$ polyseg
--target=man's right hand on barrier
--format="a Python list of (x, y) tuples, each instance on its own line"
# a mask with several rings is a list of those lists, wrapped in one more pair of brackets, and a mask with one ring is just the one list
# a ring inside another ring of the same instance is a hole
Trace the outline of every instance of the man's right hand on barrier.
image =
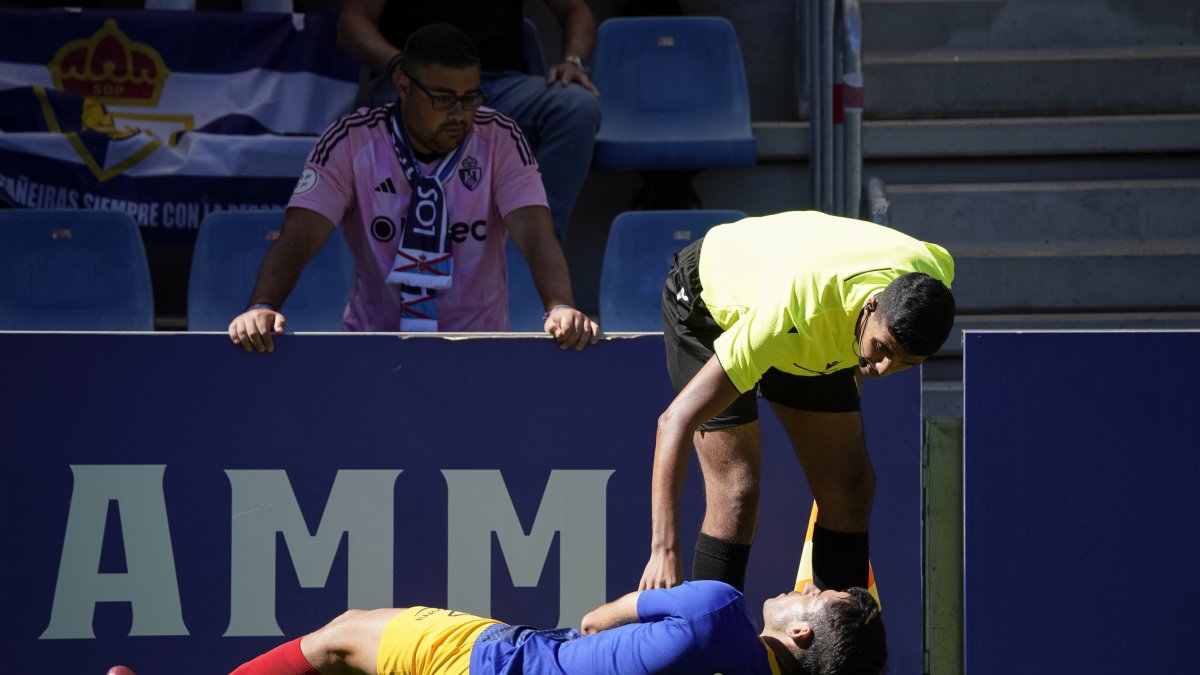
[(227, 330), (231, 341), (236, 345), (240, 345), (244, 351), (272, 352), (274, 348), (272, 334), (283, 334), (287, 320), (282, 313), (268, 307), (252, 307), (234, 319)]

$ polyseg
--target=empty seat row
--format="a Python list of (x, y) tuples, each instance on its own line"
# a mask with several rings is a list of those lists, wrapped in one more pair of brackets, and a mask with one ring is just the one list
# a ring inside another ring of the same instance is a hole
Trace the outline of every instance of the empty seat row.
[[(0, 210), (0, 330), (85, 330), (150, 331), (154, 329), (154, 301), (147, 260), (138, 226), (126, 213), (114, 211), (61, 210)], [(193, 254), (188, 299), (189, 330), (224, 331), (250, 295), (262, 258), (281, 230), (282, 212), (214, 212), (202, 222)], [(342, 236), (332, 236), (306, 269), (286, 303), (289, 331), (340, 331), (341, 315), (354, 275), (351, 256)]]
[[(128, 215), (114, 211), (55, 210), (0, 210), (0, 330), (92, 330), (149, 331), (154, 329), (153, 295), (146, 258), (138, 227)], [(605, 251), (600, 283), (600, 319), (606, 331), (660, 331), (660, 290), (673, 253), (700, 237), (712, 226), (746, 217), (740, 211), (689, 210), (624, 212), (614, 219)], [(280, 232), (281, 212), (222, 212), (208, 215), (200, 227), (193, 255), (188, 293), (188, 329), (196, 331), (224, 331), (249, 298), (263, 257)], [(284, 306), (290, 331), (340, 331), (342, 311), (353, 283), (353, 262), (343, 237), (335, 234), (310, 262)], [(510, 241), (508, 247), (510, 320), (512, 331), (542, 332), (542, 305), (525, 262)]]

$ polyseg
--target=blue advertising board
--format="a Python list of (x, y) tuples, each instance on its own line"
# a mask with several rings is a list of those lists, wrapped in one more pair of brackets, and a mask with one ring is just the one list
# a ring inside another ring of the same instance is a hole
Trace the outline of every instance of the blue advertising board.
[[(10, 672), (96, 672), (120, 662), (142, 674), (225, 671), (285, 640), (312, 630), (348, 608), (433, 604), (543, 626), (576, 624), (591, 607), (635, 588), (648, 555), (650, 470), (656, 420), (671, 398), (660, 335), (613, 338), (578, 353), (561, 351), (549, 338), (456, 338), (385, 335), (291, 335), (280, 338), (273, 354), (245, 354), (215, 334), (0, 334), (4, 421), (0, 532), (11, 549), (0, 561), (4, 592), (3, 632)], [(921, 673), (919, 372), (870, 383), (863, 396), (868, 438), (879, 479), (873, 526), (873, 559), (888, 623), (894, 673)], [(782, 429), (764, 404), (764, 501), (747, 590), (751, 606), (792, 586), (812, 498)], [(682, 538), (692, 541), (704, 502), (694, 461), (684, 496)]]
[(1200, 332), (967, 332), (964, 339), (964, 595), (965, 662), (967, 675), (1092, 673), (1097, 674), (1195, 672), (1195, 660), (1186, 647), (1195, 636), (1200, 590), (1190, 577), (1200, 566), (1200, 441), (1193, 427), (1200, 395), (1186, 368), (1174, 373), (1161, 362), (1177, 355), (1183, 363), (1200, 349)]

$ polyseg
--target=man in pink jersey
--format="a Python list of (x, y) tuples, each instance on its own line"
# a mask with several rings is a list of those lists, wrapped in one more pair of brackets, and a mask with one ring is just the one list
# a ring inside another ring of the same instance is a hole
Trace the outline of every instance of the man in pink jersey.
[(336, 121), (315, 144), (288, 205), (281, 233), (262, 263), (247, 310), (230, 323), (229, 337), (246, 351), (273, 351), (272, 333), (282, 333), (287, 321), (279, 310), (305, 266), (340, 222), (355, 261), (355, 283), (342, 320), (348, 331), (506, 331), (508, 326), (505, 238), (510, 235), (526, 259), (546, 309), (545, 328), (565, 349), (597, 342), (599, 326), (574, 308), (568, 270), (554, 231), (538, 166), (519, 128), (512, 120), (483, 106), (478, 50), (464, 33), (446, 24), (433, 24), (414, 32), (406, 43), (404, 62), (392, 74), (399, 96), (398, 104), (359, 110)]

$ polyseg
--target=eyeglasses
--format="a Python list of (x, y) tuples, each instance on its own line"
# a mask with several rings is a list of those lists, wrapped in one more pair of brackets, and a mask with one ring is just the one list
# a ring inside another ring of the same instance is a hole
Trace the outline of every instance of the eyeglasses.
[(445, 112), (453, 110), (457, 102), (461, 104), (464, 111), (469, 112), (477, 110), (486, 101), (486, 95), (481, 92), (472, 93), (461, 96), (434, 93), (408, 72), (408, 70), (403, 71), (414, 84), (429, 97), (433, 108), (438, 111)]

